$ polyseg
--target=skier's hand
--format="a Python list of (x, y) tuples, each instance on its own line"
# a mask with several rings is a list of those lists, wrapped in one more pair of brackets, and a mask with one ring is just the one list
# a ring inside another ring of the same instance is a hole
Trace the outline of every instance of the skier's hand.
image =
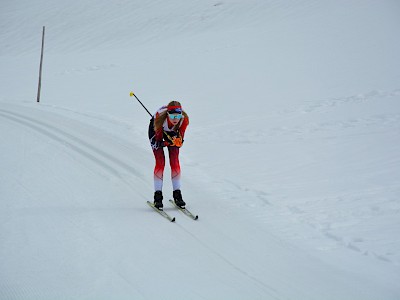
[(166, 146), (169, 146), (167, 145), (166, 145), (164, 141), (155, 141), (153, 148), (156, 149), (162, 148)]
[(174, 137), (172, 141), (172, 142), (171, 146), (175, 146), (179, 148), (181, 147), (183, 142), (181, 138), (175, 137)]

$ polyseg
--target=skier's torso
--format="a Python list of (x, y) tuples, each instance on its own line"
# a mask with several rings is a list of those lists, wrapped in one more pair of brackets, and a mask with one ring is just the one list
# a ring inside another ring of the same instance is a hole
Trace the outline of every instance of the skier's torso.
[[(179, 123), (175, 126), (170, 122), (169, 121), (168, 116), (163, 123), (162, 130), (161, 128), (155, 132), (156, 138), (158, 140), (162, 140), (163, 132), (164, 131), (168, 133), (169, 132), (174, 132), (178, 134), (183, 138), (184, 136), (185, 131), (189, 123), (189, 122), (188, 118), (186, 114), (182, 114), (182, 117)], [(159, 109), (157, 111), (153, 116), (154, 120), (155, 120), (160, 117), (160, 115), (167, 111), (168, 107), (168, 106), (164, 105)]]
[(168, 106), (162, 106), (153, 116), (150, 122), (149, 127), (149, 138), (151, 145), (153, 149), (158, 149), (160, 144), (164, 141), (170, 141), (172, 137), (179, 137), (183, 140), (186, 129), (189, 123), (189, 119), (186, 113), (183, 113), (181, 119), (178, 124), (174, 126), (170, 121), (167, 116), (161, 127), (156, 130), (154, 125), (156, 121), (161, 117), (167, 112)]

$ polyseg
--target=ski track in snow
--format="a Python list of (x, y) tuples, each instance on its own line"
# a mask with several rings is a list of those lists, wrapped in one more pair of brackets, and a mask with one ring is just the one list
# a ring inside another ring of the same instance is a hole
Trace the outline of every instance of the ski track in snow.
[[(44, 135), (49, 138), (64, 145), (102, 168), (111, 175), (116, 177), (123, 181), (125, 180), (123, 174), (127, 173), (134, 176), (138, 179), (142, 180), (143, 176), (139, 171), (122, 160), (105, 151), (101, 150), (107, 141), (94, 140), (88, 141), (89, 134), (83, 136), (87, 139), (80, 138), (77, 132), (84, 130), (81, 124), (73, 126), (70, 119), (66, 121), (71, 128), (60, 126), (60, 119), (56, 119), (51, 123), (44, 122), (25, 114), (20, 113), (21, 109), (17, 108), (16, 111), (0, 109), (1, 116)], [(42, 111), (40, 119), (50, 120), (49, 114)], [(125, 183), (129, 185), (129, 181)], [(75, 129), (74, 133), (71, 131)]]

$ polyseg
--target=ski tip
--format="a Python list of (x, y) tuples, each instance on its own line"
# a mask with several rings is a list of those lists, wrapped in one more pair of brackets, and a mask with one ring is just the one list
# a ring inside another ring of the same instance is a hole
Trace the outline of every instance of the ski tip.
[(198, 220), (199, 216), (197, 214), (194, 219), (194, 220)]
[(175, 222), (175, 217), (173, 217), (171, 221), (171, 222)]

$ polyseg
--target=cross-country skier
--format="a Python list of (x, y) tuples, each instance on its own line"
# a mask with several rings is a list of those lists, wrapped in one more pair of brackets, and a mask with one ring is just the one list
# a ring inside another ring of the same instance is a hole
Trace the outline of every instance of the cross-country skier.
[(148, 134), (155, 158), (154, 179), (154, 206), (162, 211), (163, 205), (162, 201), (163, 199), (162, 189), (163, 185), (163, 175), (165, 164), (165, 157), (163, 147), (167, 147), (169, 155), (169, 160), (171, 168), (171, 173), (173, 189), (173, 197), (176, 205), (180, 207), (184, 208), (186, 204), (182, 199), (181, 188), (181, 173), (179, 159), (179, 152), (183, 142), (185, 131), (189, 123), (188, 115), (182, 109), (181, 104), (177, 101), (171, 101), (169, 104), (162, 107), (155, 113), (150, 121)]

